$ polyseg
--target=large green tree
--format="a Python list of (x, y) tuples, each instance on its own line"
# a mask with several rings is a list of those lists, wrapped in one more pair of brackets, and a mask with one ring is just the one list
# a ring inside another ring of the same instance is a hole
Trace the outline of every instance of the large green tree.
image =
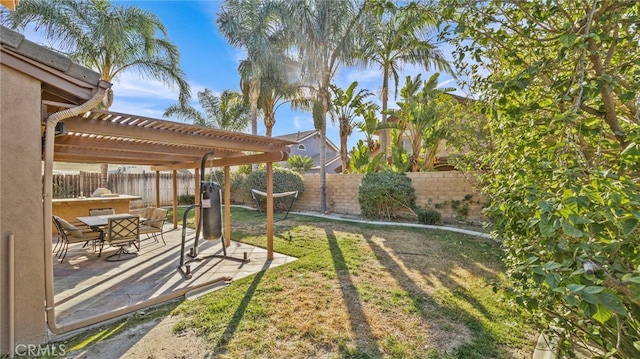
[(231, 45), (246, 50), (247, 58), (241, 62), (238, 69), (241, 77), (241, 89), (248, 97), (251, 108), (251, 134), (257, 134), (257, 123), (259, 102), (263, 79), (271, 75), (281, 59), (279, 55), (280, 43), (284, 41), (282, 35), (280, 18), (274, 1), (266, 0), (225, 0), (220, 12), (216, 21), (219, 30)]
[[(75, 61), (100, 73), (102, 80), (112, 82), (125, 72), (137, 72), (142, 78), (159, 80), (167, 85), (178, 88), (180, 103), (186, 105), (190, 97), (190, 89), (180, 65), (180, 56), (178, 48), (169, 41), (166, 28), (157, 16), (135, 7), (117, 6), (106, 0), (22, 0), (15, 12), (2, 12), (2, 23), (14, 29), (34, 25), (36, 31), (42, 31), (53, 47)], [(107, 165), (102, 165), (102, 186), (106, 188)]]
[(451, 116), (455, 101), (452, 97), (445, 95), (454, 88), (438, 88), (439, 73), (435, 73), (427, 81), (423, 81), (420, 74), (413, 78), (407, 76), (405, 85), (401, 91), (402, 101), (397, 102), (398, 109), (389, 112), (398, 120), (398, 130), (406, 136), (411, 146), (411, 152), (408, 158), (412, 173), (421, 170), (433, 170), (436, 156), (445, 136), (447, 119)]
[(456, 45), (457, 61), (487, 116), (487, 134), (493, 151), (484, 153), (476, 163), (481, 183), (490, 202), (487, 212), (495, 222), (495, 234), (505, 244), (507, 272), (513, 281), (512, 292), (516, 301), (542, 321), (542, 325), (560, 329), (559, 350), (570, 352), (583, 345), (599, 355), (623, 358), (640, 358), (640, 114), (638, 108), (640, 104), (640, 3), (636, 1), (608, 0), (535, 2), (519, 1), (464, 1), (442, 0), (442, 13), (450, 19), (450, 38)]
[[(366, 44), (363, 48), (363, 58), (370, 64), (377, 65), (382, 73), (382, 85), (381, 94), (383, 127), (386, 123), (389, 97), (389, 80), (393, 80), (396, 95), (397, 93), (400, 74), (404, 66), (410, 64), (417, 65), (428, 71), (435, 69), (441, 72), (453, 74), (451, 67), (435, 43), (435, 31), (437, 22), (436, 9), (424, 4), (412, 2), (404, 6), (389, 8), (378, 16), (367, 17), (367, 30), (363, 33)], [(382, 128), (381, 137), (382, 151), (387, 153), (388, 140), (387, 129)]]
[(347, 143), (349, 137), (352, 133), (355, 125), (354, 121), (358, 116), (362, 116), (371, 105), (365, 99), (373, 94), (366, 89), (361, 89), (357, 90), (358, 82), (354, 81), (345, 91), (335, 85), (330, 86), (332, 96), (330, 107), (330, 113), (333, 119), (337, 119), (339, 125), (340, 147), (340, 154), (343, 172), (347, 172), (349, 168), (349, 163)]
[(247, 128), (251, 120), (249, 107), (244, 102), (241, 94), (235, 91), (225, 90), (218, 96), (209, 89), (206, 89), (197, 93), (200, 106), (204, 111), (204, 113), (192, 106), (172, 105), (165, 110), (163, 116), (168, 117), (174, 116), (182, 120), (189, 121), (197, 125), (213, 128), (240, 132), (244, 132)]
[(356, 63), (358, 53), (362, 45), (361, 21), (367, 9), (366, 3), (347, 1), (321, 0), (287, 0), (282, 12), (286, 31), (294, 36), (293, 45), (300, 60), (301, 72), (304, 77), (303, 82), (314, 88), (317, 98), (313, 113), (316, 126), (320, 133), (320, 205), (322, 213), (327, 210), (326, 195), (326, 118), (329, 108), (330, 96), (329, 87), (337, 71), (343, 66), (349, 66)]

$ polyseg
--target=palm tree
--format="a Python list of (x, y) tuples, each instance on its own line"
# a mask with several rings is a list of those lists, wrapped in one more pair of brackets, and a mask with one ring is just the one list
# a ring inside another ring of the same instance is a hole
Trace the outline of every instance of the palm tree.
[(355, 64), (360, 43), (358, 41), (362, 36), (358, 31), (360, 22), (366, 8), (364, 3), (360, 4), (350, 1), (320, 0), (289, 0), (283, 2), (286, 6), (283, 10), (283, 19), (288, 33), (294, 36), (294, 48), (300, 60), (302, 72), (306, 77), (305, 81), (317, 91), (317, 101), (314, 107), (314, 120), (320, 133), (320, 205), (322, 213), (327, 210), (326, 195), (326, 115), (328, 111), (330, 98), (329, 91), (330, 84), (340, 66), (347, 66)]
[(233, 131), (244, 132), (247, 128), (251, 119), (248, 106), (244, 104), (242, 96), (239, 92), (228, 90), (223, 91), (221, 95), (217, 97), (210, 89), (208, 89), (198, 92), (198, 99), (204, 113), (191, 106), (173, 105), (166, 109), (163, 116), (168, 117), (174, 116), (184, 121), (190, 121), (196, 125)]
[[(22, 0), (15, 12), (5, 12), (2, 22), (13, 29), (22, 28), (34, 23), (36, 30), (43, 29), (48, 40), (52, 41), (55, 48), (73, 60), (100, 73), (101, 79), (110, 82), (126, 71), (137, 71), (143, 78), (160, 80), (167, 85), (179, 88), (179, 102), (186, 105), (190, 97), (190, 89), (185, 76), (179, 65), (180, 55), (177, 47), (166, 39), (167, 31), (158, 16), (135, 7), (115, 6), (108, 0)], [(108, 165), (102, 164), (101, 186), (106, 188)], [(156, 37), (159, 33), (164, 37)]]
[(423, 169), (432, 169), (434, 159), (445, 133), (443, 123), (446, 116), (445, 110), (452, 107), (449, 103), (443, 104), (437, 100), (439, 96), (453, 90), (452, 88), (438, 88), (438, 81), (439, 73), (435, 73), (425, 82), (421, 80), (421, 75), (417, 75), (414, 80), (407, 76), (405, 85), (401, 91), (402, 102), (398, 102), (399, 109), (389, 112), (400, 120), (399, 126), (408, 137), (411, 144), (411, 153), (409, 160), (412, 172), (418, 172), (420, 168), (421, 152), (422, 154)]
[[(270, 66), (270, 71), (261, 78), (258, 100), (258, 109), (262, 111), (266, 132), (266, 136), (270, 137), (276, 122), (275, 115), (279, 107), (288, 103), (297, 108), (305, 108), (306, 101), (303, 92), (303, 87), (293, 79), (292, 74), (299, 74), (299, 68), (295, 62), (283, 55), (282, 60), (277, 64)], [(249, 89), (245, 89), (245, 95)]]
[[(355, 123), (355, 125), (361, 132), (365, 134), (366, 138), (366, 143), (368, 148), (370, 152), (374, 152), (378, 147), (377, 143), (372, 136), (379, 132), (382, 128), (382, 122), (379, 121), (376, 113), (379, 109), (378, 105), (371, 103), (370, 102), (361, 114), (363, 121)], [(387, 122), (387, 127), (389, 124)]]
[(436, 19), (432, 16), (435, 12), (421, 7), (414, 2), (406, 6), (401, 7), (394, 12), (386, 12), (380, 16), (367, 19), (375, 20), (368, 24), (368, 31), (364, 31), (366, 44), (363, 57), (369, 63), (378, 64), (383, 74), (383, 79), (381, 95), (382, 107), (382, 121), (383, 127), (381, 139), (383, 153), (387, 153), (388, 135), (385, 126), (387, 122), (387, 116), (389, 85), (389, 77), (393, 79), (395, 86), (395, 94), (397, 94), (399, 74), (405, 64), (412, 64), (421, 65), (427, 72), (435, 67), (439, 71), (454, 75), (452, 70), (442, 53), (430, 40), (430, 30), (436, 26)]
[(366, 98), (374, 94), (365, 89), (361, 89), (356, 92), (358, 82), (354, 81), (345, 91), (334, 85), (330, 86), (332, 97), (330, 112), (333, 118), (337, 118), (339, 124), (340, 146), (340, 153), (343, 171), (347, 171), (348, 167), (348, 155), (347, 142), (348, 138), (352, 133), (356, 116), (362, 115), (366, 111), (367, 105)]
[(241, 87), (248, 96), (251, 108), (251, 128), (252, 134), (257, 134), (258, 103), (260, 94), (262, 78), (269, 73), (269, 69), (277, 63), (278, 58), (275, 43), (281, 39), (281, 35), (277, 13), (274, 9), (274, 4), (268, 0), (257, 0), (253, 1), (239, 0), (225, 0), (220, 12), (216, 21), (219, 30), (231, 45), (246, 49), (248, 58), (241, 62), (238, 69), (241, 77)]
[(287, 161), (290, 168), (294, 171), (298, 173), (303, 174), (314, 166), (314, 163), (312, 158), (308, 156), (296, 155), (292, 155), (294, 156), (289, 157)]

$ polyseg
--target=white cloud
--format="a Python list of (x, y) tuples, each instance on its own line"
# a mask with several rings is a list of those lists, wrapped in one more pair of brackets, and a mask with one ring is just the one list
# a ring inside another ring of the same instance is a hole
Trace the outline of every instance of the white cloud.
[(177, 89), (172, 89), (162, 82), (158, 80), (150, 79), (146, 79), (133, 72), (125, 72), (120, 74), (116, 79), (112, 80), (114, 95), (129, 98), (154, 98), (157, 100), (170, 100), (177, 101), (178, 97), (178, 93)]
[(136, 100), (123, 99), (119, 100), (115, 100), (112, 106), (110, 107), (110, 111), (136, 115), (140, 116), (153, 118), (160, 119), (165, 119), (162, 115), (164, 111), (164, 108), (159, 108), (157, 102), (153, 101), (144, 101)]
[(307, 117), (307, 116), (303, 117), (299, 116), (294, 116), (293, 119), (293, 126), (295, 130), (300, 130), (304, 131), (308, 130), (313, 127), (313, 121), (311, 117)]
[(358, 81), (358, 82), (362, 88), (364, 84), (377, 83), (382, 83), (382, 74), (381, 70), (376, 67), (371, 69), (362, 70), (352, 69), (348, 69), (345, 71), (343, 76), (339, 76), (338, 83), (341, 87), (342, 85), (348, 86), (354, 81)]

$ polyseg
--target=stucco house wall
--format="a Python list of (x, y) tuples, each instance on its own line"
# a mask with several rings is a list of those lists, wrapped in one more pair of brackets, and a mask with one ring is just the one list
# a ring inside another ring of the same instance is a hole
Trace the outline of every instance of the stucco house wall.
[(44, 279), (43, 222), (41, 156), (41, 97), (41, 82), (2, 64), (0, 71), (0, 228), (1, 237), (0, 258), (1, 273), (0, 280), (0, 353), (10, 352), (9, 343), (9, 310), (8, 306), (10, 293), (9, 286), (9, 236), (14, 235), (15, 271), (15, 291), (13, 295), (15, 302), (15, 344), (40, 344), (46, 341), (46, 326), (44, 318)]
[[(298, 141), (298, 144), (292, 145), (291, 144), (289, 157), (296, 155), (307, 156), (313, 159), (315, 167), (307, 171), (307, 173), (320, 173), (320, 147), (321, 143), (319, 131), (307, 131), (311, 133), (302, 133), (298, 139), (295, 134), (284, 135), (275, 137), (286, 139), (293, 141)], [(326, 154), (327, 163), (326, 166), (326, 173), (331, 174), (336, 173), (336, 170), (341, 166), (341, 162), (339, 158), (339, 150), (331, 141), (327, 139)], [(281, 162), (283, 166), (288, 167), (287, 162)], [(300, 145), (304, 146), (304, 149), (300, 149)]]

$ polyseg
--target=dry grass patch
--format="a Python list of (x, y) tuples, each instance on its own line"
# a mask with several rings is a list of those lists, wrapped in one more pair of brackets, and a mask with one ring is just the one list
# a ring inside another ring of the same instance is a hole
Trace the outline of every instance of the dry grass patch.
[[(276, 251), (300, 258), (291, 264), (280, 266), (233, 283), (229, 287), (180, 305), (175, 312), (183, 317), (176, 331), (191, 330), (203, 336), (216, 348), (215, 353), (221, 357), (266, 358), (346, 357), (363, 358), (393, 357), (402, 358), (436, 358), (440, 357), (485, 358), (530, 357), (534, 344), (533, 331), (518, 314), (493, 291), (493, 284), (503, 280), (499, 246), (492, 242), (455, 233), (428, 230), (380, 227), (295, 217), (277, 224), (275, 245)], [(235, 208), (233, 239), (264, 247), (265, 238), (259, 223), (265, 219)]]

